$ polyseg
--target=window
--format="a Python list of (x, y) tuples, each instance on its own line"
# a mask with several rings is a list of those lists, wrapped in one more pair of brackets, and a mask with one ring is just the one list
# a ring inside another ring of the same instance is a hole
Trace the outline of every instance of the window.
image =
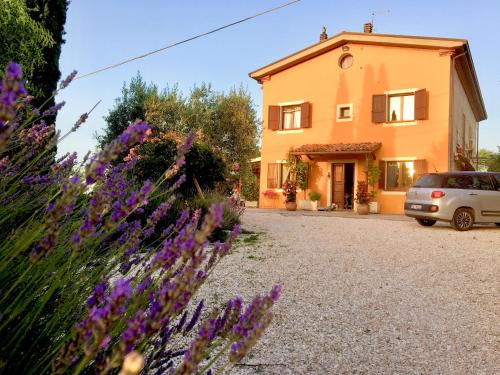
[(425, 89), (417, 90), (413, 89), (406, 92), (403, 91), (391, 92), (381, 95), (373, 95), (372, 100), (372, 122), (377, 123), (398, 123), (411, 122), (417, 120), (423, 120), (427, 119), (427, 94)]
[(337, 105), (337, 122), (347, 121), (351, 121), (353, 117), (353, 107), (352, 103), (350, 104), (343, 104)]
[(341, 56), (339, 60), (339, 65), (342, 69), (346, 69), (350, 68), (353, 64), (353, 56), (350, 54), (345, 54)]
[(415, 98), (414, 94), (408, 94), (404, 95), (397, 95), (389, 96), (389, 122), (413, 121), (415, 118)]
[(413, 183), (414, 173), (414, 165), (413, 161), (391, 161), (386, 163), (386, 190), (405, 190), (410, 187)]
[(284, 183), (289, 177), (289, 169), (285, 163), (269, 163), (268, 165), (267, 184), (267, 188), (274, 189), (282, 187)]
[(443, 178), (442, 176), (438, 175), (429, 174), (421, 177), (417, 180), (413, 186), (415, 187), (424, 188), (438, 188), (442, 186), (442, 182)]
[(442, 185), (446, 188), (455, 189), (463, 189), (486, 190), (493, 190), (493, 187), (489, 178), (487, 175), (453, 175), (449, 176), (446, 176)]
[(309, 102), (298, 102), (301, 104), (285, 105), (280, 106), (278, 105), (272, 105), (268, 107), (268, 129), (273, 130), (293, 130), (311, 127), (310, 114), (310, 110), (311, 106)]
[(381, 161), (379, 167), (381, 171), (381, 174), (379, 182), (379, 188), (389, 191), (405, 191), (417, 181), (424, 184), (432, 184), (437, 182), (429, 180), (430, 181), (419, 179), (427, 173), (427, 164), (425, 160), (388, 160), (386, 161)]
[(282, 108), (282, 130), (297, 129), (301, 128), (301, 106), (287, 106)]
[(495, 181), (496, 179), (497, 190), (499, 190), (500, 192), (500, 174), (495, 174), (494, 177)]

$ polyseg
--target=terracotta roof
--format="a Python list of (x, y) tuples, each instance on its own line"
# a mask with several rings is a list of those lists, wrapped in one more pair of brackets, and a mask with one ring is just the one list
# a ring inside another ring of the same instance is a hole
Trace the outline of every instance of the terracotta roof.
[(328, 154), (351, 153), (370, 153), (375, 151), (380, 148), (382, 144), (378, 142), (367, 142), (363, 143), (348, 143), (326, 144), (309, 144), (303, 145), (294, 149), (293, 154)]

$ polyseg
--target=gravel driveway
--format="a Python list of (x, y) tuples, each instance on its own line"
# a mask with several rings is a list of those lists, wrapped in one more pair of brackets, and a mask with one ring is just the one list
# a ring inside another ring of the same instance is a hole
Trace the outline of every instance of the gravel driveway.
[(236, 366), (230, 373), (248, 374), (500, 374), (500, 228), (489, 226), (480, 227), (468, 232), (456, 232), (444, 223), (428, 228), (421, 227), (412, 220), (390, 220), (374, 215), (363, 219), (355, 217), (290, 215), (285, 212), (248, 209), (244, 216), (244, 228), (259, 233), (244, 235), (234, 253), (225, 259), (206, 286), (214, 293), (213, 302), (219, 304), (236, 293), (248, 298), (257, 293), (265, 293), (275, 282), (284, 284), (284, 292), (276, 307), (274, 320), (267, 332), (245, 361), (245, 365)]

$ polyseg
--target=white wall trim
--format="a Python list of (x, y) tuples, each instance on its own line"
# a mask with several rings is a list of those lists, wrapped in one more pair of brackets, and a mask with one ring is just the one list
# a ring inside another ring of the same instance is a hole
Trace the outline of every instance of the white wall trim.
[(410, 88), (406, 89), (402, 89), (385, 91), (384, 94), (388, 95), (403, 94), (413, 92), (415, 92), (419, 90), (419, 88)]
[(415, 119), (414, 121), (396, 122), (385, 122), (381, 125), (384, 127), (393, 127), (408, 126), (412, 126), (417, 125), (417, 121)]
[(305, 100), (300, 100), (296, 101), (282, 102), (278, 103), (278, 106), (286, 106), (297, 105), (305, 103)]
[(399, 196), (403, 196), (407, 193), (406, 192), (400, 191), (391, 191), (381, 190), (381, 195), (388, 195)]
[(292, 134), (303, 133), (304, 131), (304, 129), (293, 129), (289, 130), (278, 130), (277, 129), (276, 134)]
[(382, 161), (411, 161), (418, 160), (418, 157), (412, 156), (408, 156), (404, 157), (383, 157), (379, 159)]

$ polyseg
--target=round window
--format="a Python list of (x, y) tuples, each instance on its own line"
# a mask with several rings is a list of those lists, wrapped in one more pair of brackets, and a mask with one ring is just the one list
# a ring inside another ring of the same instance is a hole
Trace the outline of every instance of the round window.
[(343, 69), (347, 69), (351, 67), (353, 63), (353, 56), (349, 54), (345, 54), (341, 56), (339, 60), (339, 66)]

